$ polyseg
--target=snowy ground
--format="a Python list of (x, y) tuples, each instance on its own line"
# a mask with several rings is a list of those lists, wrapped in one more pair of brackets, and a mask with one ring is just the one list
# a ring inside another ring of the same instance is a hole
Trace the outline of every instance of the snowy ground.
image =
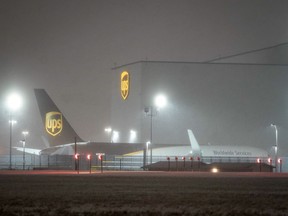
[(242, 215), (288, 215), (288, 175), (271, 173), (216, 173), (166, 172), (117, 172), (95, 173), (91, 175), (87, 173), (64, 172), (28, 171), (24, 172), (18, 171), (0, 171), (0, 215), (126, 215)]

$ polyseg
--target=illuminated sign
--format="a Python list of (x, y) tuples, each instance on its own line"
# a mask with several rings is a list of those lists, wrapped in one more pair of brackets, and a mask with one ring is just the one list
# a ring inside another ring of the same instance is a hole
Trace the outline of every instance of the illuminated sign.
[(126, 100), (129, 94), (129, 84), (130, 86), (129, 79), (130, 79), (129, 74), (127, 71), (123, 71), (121, 74), (121, 80), (120, 78), (121, 84), (121, 88), (120, 86), (121, 90), (120, 88), (121, 92), (121, 95), (124, 101), (125, 100)]
[(46, 117), (45, 126), (47, 133), (48, 133), (53, 136), (55, 136), (59, 134), (62, 130), (63, 125), (62, 124), (62, 114), (59, 112), (48, 112), (50, 113), (46, 113)]

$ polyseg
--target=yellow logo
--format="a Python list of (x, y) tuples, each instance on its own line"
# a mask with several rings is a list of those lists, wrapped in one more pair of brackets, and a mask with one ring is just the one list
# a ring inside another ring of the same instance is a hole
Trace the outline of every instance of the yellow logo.
[(46, 113), (46, 117), (45, 126), (47, 133), (48, 133), (53, 136), (55, 136), (59, 134), (62, 130), (62, 114), (59, 112), (48, 112), (50, 113)]
[(129, 94), (129, 78), (130, 80), (129, 73), (127, 71), (123, 71), (121, 74), (121, 95), (124, 101), (125, 100), (126, 100)]

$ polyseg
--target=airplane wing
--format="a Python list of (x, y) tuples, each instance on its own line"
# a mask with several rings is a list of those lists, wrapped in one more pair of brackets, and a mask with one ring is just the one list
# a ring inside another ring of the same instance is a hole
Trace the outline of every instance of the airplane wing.
[[(40, 155), (41, 150), (40, 149), (26, 148), (25, 149), (25, 153), (33, 154), (36, 155)], [(24, 148), (22, 147), (12, 147), (15, 149), (19, 151), (24, 152)]]

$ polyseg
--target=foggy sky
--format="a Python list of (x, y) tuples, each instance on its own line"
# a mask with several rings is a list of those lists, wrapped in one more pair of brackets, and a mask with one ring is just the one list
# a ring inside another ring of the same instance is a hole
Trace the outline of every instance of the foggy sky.
[[(75, 129), (84, 140), (104, 141), (108, 140), (103, 128), (110, 125), (110, 111), (112, 67), (140, 60), (153, 60), (203, 62), (220, 57), (271, 46), (288, 41), (288, 27), (287, 1), (271, 0), (212, 1), (200, 0), (196, 1), (152, 0), (139, 1), (131, 0), (107, 0), (103, 1), (91, 0), (78, 1), (72, 0), (21, 1), (13, 0), (1, 0), (0, 5), (0, 94), (1, 98), (0, 135), (0, 141), (1, 149), (8, 150), (9, 132), (7, 120), (7, 113), (4, 108), (3, 101), (7, 93), (13, 89), (19, 89), (26, 101), (22, 110), (17, 114), (18, 122), (14, 132), (15, 142), (21, 139), (20, 134), (23, 128), (30, 131), (30, 146), (36, 148), (41, 148), (46, 145), (41, 140), (42, 131), (40, 118), (32, 90), (34, 88), (45, 88)], [(227, 60), (231, 62), (268, 63), (287, 64), (287, 45), (275, 49)], [(276, 116), (280, 119), (285, 116)], [(283, 132), (288, 129), (284, 127)]]

